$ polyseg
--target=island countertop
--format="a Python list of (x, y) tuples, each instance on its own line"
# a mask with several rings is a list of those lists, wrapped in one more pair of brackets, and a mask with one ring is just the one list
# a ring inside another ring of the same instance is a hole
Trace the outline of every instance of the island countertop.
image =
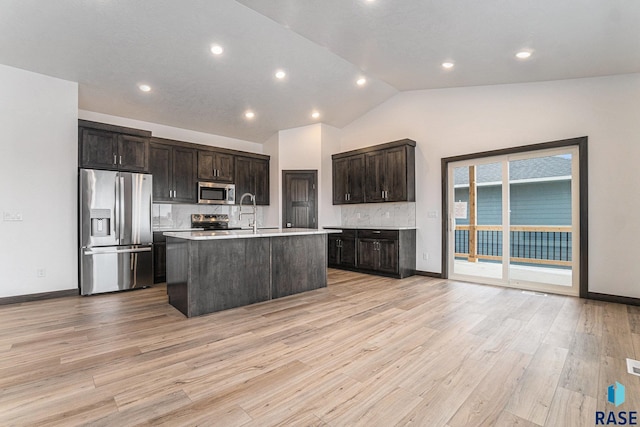
[(353, 226), (323, 226), (324, 229), (330, 230), (334, 229), (339, 230), (347, 229), (352, 230), (414, 230), (418, 228), (415, 226), (390, 226), (388, 225), (384, 226), (362, 225), (355, 225)]
[(336, 230), (324, 230), (297, 228), (287, 228), (283, 229), (258, 229), (257, 234), (250, 230), (238, 230), (216, 231), (185, 231), (163, 232), (164, 236), (189, 240), (204, 240), (227, 239), (273, 237), (285, 236), (314, 235), (340, 232)]

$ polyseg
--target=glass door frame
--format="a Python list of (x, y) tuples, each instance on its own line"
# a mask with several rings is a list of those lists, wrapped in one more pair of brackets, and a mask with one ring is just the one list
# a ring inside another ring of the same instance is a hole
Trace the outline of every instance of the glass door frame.
[[(572, 258), (579, 265), (573, 269), (572, 286), (570, 292), (559, 292), (554, 285), (548, 292), (563, 293), (588, 297), (588, 178), (587, 136), (570, 139), (490, 151), (441, 159), (442, 189), (442, 277), (449, 278), (453, 263), (452, 257), (449, 249), (452, 244), (449, 231), (453, 226), (451, 219), (452, 207), (449, 203), (453, 196), (450, 191), (452, 176), (450, 176), (449, 165), (455, 163), (460, 165), (464, 162), (468, 164), (491, 163), (497, 160), (505, 160), (508, 155), (515, 159), (526, 157), (530, 154), (534, 156), (544, 156), (546, 151), (552, 153), (561, 148), (568, 152), (571, 147), (575, 147), (577, 155), (572, 156), (572, 170), (577, 167), (576, 179), (572, 180), (572, 195), (578, 198), (572, 205), (578, 209), (572, 209), (572, 221), (577, 221), (577, 231), (573, 247)], [(524, 289), (528, 287), (526, 283), (508, 284), (509, 270), (509, 249), (504, 249), (503, 254), (503, 279), (490, 284), (509, 286)], [(503, 227), (509, 227), (508, 203), (503, 203)], [(505, 178), (503, 174), (503, 200), (509, 200), (509, 185), (504, 185)], [(503, 248), (510, 248), (504, 244), (508, 238), (503, 232)], [(454, 275), (457, 280), (465, 279)], [(504, 164), (508, 166), (508, 159)]]

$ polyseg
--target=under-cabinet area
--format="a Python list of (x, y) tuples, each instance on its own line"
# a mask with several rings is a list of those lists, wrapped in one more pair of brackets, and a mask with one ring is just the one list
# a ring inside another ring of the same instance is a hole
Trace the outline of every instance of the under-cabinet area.
[(329, 268), (330, 267), (400, 278), (411, 276), (415, 274), (416, 266), (416, 232), (415, 227), (391, 228), (374, 228), (360, 229), (336, 227), (325, 227), (342, 230), (340, 234), (331, 234), (328, 237), (327, 256)]

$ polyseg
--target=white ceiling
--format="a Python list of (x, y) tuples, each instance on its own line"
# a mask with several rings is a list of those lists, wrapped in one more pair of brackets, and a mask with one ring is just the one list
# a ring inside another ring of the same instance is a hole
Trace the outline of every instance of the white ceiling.
[[(399, 91), (424, 89), (550, 80), (640, 72), (640, 1), (630, 0), (375, 0), (371, 3), (364, 0), (128, 0), (0, 0), (0, 63), (56, 77), (79, 82), (79, 108), (93, 111), (263, 143), (278, 130), (316, 123), (310, 116), (313, 109), (321, 113), (320, 121), (341, 128)], [(514, 54), (521, 49), (533, 50), (533, 56), (525, 61), (514, 59)], [(208, 51), (214, 42), (223, 45), (226, 51), (216, 58)], [(149, 83), (153, 91), (144, 94), (136, 88), (139, 83)], [(279, 67), (288, 72), (283, 82), (273, 77)], [(452, 60), (457, 66), (445, 72), (439, 64)], [(251, 122), (243, 117), (248, 108), (257, 115)], [(369, 80), (362, 88), (354, 84), (361, 75)]]

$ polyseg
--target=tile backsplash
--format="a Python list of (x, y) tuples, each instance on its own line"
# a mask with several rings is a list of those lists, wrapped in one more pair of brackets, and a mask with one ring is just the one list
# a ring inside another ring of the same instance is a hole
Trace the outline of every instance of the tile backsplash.
[(397, 203), (384, 203), (368, 204), (346, 205), (341, 205), (341, 226), (416, 226), (415, 202), (399, 202)]
[[(230, 226), (235, 227), (248, 227), (252, 219), (251, 215), (245, 215), (240, 219), (240, 210), (239, 206), (231, 205), (205, 205), (183, 204), (153, 204), (153, 208), (152, 225), (154, 229), (164, 228), (185, 229), (191, 227), (191, 214), (229, 214)], [(258, 226), (263, 225), (263, 211), (261, 206), (257, 206), (257, 217)], [(243, 206), (243, 212), (247, 213), (252, 212), (252, 206)]]

